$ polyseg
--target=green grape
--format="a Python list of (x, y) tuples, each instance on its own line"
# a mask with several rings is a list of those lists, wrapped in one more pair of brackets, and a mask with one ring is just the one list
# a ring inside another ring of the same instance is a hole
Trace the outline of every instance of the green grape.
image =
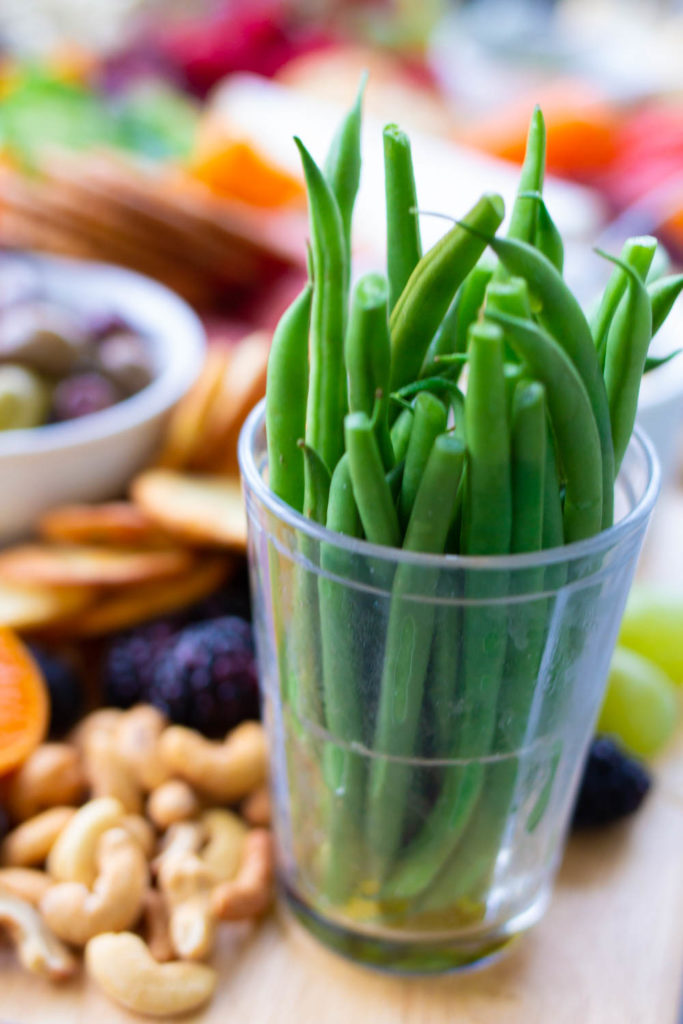
[(634, 587), (630, 594), (619, 637), (619, 644), (637, 652), (656, 664), (677, 684), (683, 684), (683, 591), (639, 585)]
[(643, 757), (654, 755), (666, 744), (676, 727), (679, 711), (678, 695), (675, 687), (668, 676), (650, 661), (633, 651), (618, 647), (615, 651), (611, 664), (607, 688), (598, 723), (598, 731), (615, 736), (635, 755)]

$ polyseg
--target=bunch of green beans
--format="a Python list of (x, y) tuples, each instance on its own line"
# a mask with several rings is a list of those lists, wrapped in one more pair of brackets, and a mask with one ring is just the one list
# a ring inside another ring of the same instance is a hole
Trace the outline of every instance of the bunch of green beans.
[[(409, 138), (394, 124), (384, 129), (387, 231), (387, 274), (367, 273), (351, 284), (351, 220), (360, 174), (362, 84), (321, 168), (297, 138), (309, 197), (311, 255), (310, 279), (275, 330), (268, 369), (266, 415), (270, 487), (289, 506), (334, 532), (405, 551), (441, 555), (503, 556), (554, 548), (587, 538), (612, 526), (614, 483), (633, 429), (642, 374), (662, 360), (648, 360), (648, 346), (683, 288), (683, 275), (647, 280), (658, 242), (651, 237), (629, 239), (618, 257), (602, 253), (615, 267), (590, 321), (563, 277), (563, 241), (543, 198), (545, 128), (540, 108), (532, 113), (523, 168), (506, 235), (498, 234), (505, 212), (501, 197), (487, 193), (423, 254)], [(363, 653), (354, 650), (352, 599), (339, 583), (345, 569), (343, 549), (321, 545), (317, 595), (306, 584), (305, 606), (315, 603), (320, 656), (311, 660), (322, 679), (296, 679), (296, 693), (317, 687), (319, 701), (304, 699), (292, 713), (315, 707), (319, 725), (344, 744), (363, 743), (376, 755), (366, 764), (346, 747), (326, 747), (324, 773), (331, 795), (327, 831), (333, 838), (323, 885), (331, 902), (340, 904), (369, 891), (384, 905), (430, 911), (490, 872), (515, 782), (514, 766), (446, 768), (417, 825), (411, 813), (411, 770), (406, 761), (421, 754), (420, 723), (430, 720), (441, 759), (473, 759), (522, 742), (545, 644), (546, 598), (530, 602), (524, 627), (529, 641), (522, 652), (508, 644), (505, 601), (486, 611), (485, 602), (505, 597), (505, 573), (468, 584), (462, 600), (474, 599), (466, 609), (438, 602), (440, 575), (418, 582), (415, 564), (404, 560), (386, 583), (390, 591), (377, 705), (369, 715), (362, 702)], [(351, 869), (344, 850), (362, 850), (365, 876)], [(530, 584), (543, 593), (543, 569)], [(406, 600), (418, 588), (422, 601)]]

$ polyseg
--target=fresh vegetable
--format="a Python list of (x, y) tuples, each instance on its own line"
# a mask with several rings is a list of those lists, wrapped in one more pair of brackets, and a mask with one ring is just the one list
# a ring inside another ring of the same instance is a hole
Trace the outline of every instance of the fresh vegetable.
[[(308, 186), (312, 260), (311, 284), (281, 320), (274, 342), (265, 406), (273, 490), (296, 510), (338, 535), (302, 531), (294, 566), (283, 569), (271, 551), (270, 572), (283, 574), (273, 610), (283, 642), (277, 656), (294, 770), (321, 780), (315, 810), (324, 840), (307, 865), (327, 908), (420, 927), (420, 915), (484, 905), (510, 822), (540, 843), (548, 842), (546, 809), (561, 786), (571, 786), (578, 749), (569, 752), (559, 730), (574, 690), (566, 681), (588, 641), (585, 628), (600, 593), (592, 558), (549, 557), (545, 566), (524, 556), (594, 537), (613, 523), (615, 477), (630, 439), (650, 338), (681, 290), (678, 278), (645, 279), (657, 249), (654, 239), (630, 239), (620, 257), (591, 325), (563, 276), (564, 244), (543, 197), (545, 126), (537, 108), (529, 128), (525, 161), (506, 238), (497, 234), (505, 214), (501, 197), (486, 193), (428, 252), (421, 249), (409, 140), (394, 124), (384, 130), (388, 252), (386, 274), (366, 273), (357, 280), (349, 298), (351, 210), (359, 181), (360, 94), (337, 134), (323, 173), (297, 139)], [(634, 750), (655, 750), (672, 722), (669, 690), (627, 656), (626, 671), (615, 671), (603, 714)], [(655, 693), (640, 732), (623, 709), (644, 700)], [(292, 791), (292, 816), (310, 811)], [(468, 555), (467, 562), (446, 562), (441, 555)]]
[(598, 730), (603, 733), (613, 735), (633, 754), (640, 757), (648, 757), (657, 753), (671, 737), (676, 727), (680, 710), (678, 696), (674, 685), (665, 673), (646, 658), (625, 648), (617, 647), (612, 658), (607, 688), (598, 723)]

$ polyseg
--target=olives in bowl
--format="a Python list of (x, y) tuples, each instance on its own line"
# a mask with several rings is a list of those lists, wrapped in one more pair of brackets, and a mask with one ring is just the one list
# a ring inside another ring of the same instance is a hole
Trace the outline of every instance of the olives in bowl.
[(1, 311), (0, 324), (0, 430), (24, 429), (62, 422), (105, 410), (137, 393), (150, 384), (154, 374), (149, 346), (145, 338), (119, 315), (108, 313), (91, 316), (45, 298), (25, 296)]
[(118, 266), (34, 254), (0, 253), (0, 494), (0, 543), (28, 535), (43, 513), (58, 504), (109, 500), (124, 495), (131, 478), (155, 457), (163, 436), (165, 422), (173, 407), (192, 385), (204, 360), (206, 338), (198, 317), (184, 301), (159, 283)]

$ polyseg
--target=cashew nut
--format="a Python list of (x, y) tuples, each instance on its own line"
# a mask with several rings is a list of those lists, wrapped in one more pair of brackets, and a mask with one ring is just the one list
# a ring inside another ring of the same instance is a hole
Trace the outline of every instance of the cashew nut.
[(77, 968), (76, 962), (69, 952), (57, 938), (51, 934), (38, 913), (29, 903), (9, 894), (0, 893), (0, 929), (6, 929), (15, 948), (21, 964), (29, 971), (43, 975), (54, 981), (64, 980), (72, 976)]
[(79, 803), (85, 791), (86, 783), (78, 751), (68, 744), (54, 743), (44, 743), (37, 748), (9, 780), (5, 804), (10, 817), (19, 823), (33, 817), (42, 810), (60, 805), (74, 805)]
[(87, 742), (92, 735), (96, 733), (107, 735), (114, 733), (125, 713), (121, 709), (107, 707), (93, 711), (80, 721), (69, 736), (70, 742), (76, 746), (79, 751), (83, 751)]
[(145, 940), (150, 951), (155, 960), (162, 963), (175, 959), (176, 954), (171, 940), (169, 910), (165, 899), (159, 890), (149, 888), (145, 894), (143, 902), (143, 924), (142, 929)]
[(119, 824), (123, 828), (138, 842), (145, 856), (148, 860), (152, 858), (156, 845), (156, 835), (152, 826), (142, 815), (128, 814), (121, 818)]
[(33, 868), (15, 867), (0, 869), (0, 889), (34, 906), (38, 906), (42, 897), (52, 883), (52, 879), (44, 872)]
[(124, 828), (114, 828), (101, 835), (97, 856), (98, 875), (91, 891), (80, 882), (64, 882), (52, 886), (41, 900), (40, 909), (46, 923), (58, 937), (73, 945), (83, 946), (93, 937), (104, 932), (125, 930), (134, 926), (141, 914), (144, 895), (149, 881), (147, 862), (138, 842)]
[(52, 848), (47, 859), (47, 870), (56, 881), (74, 881), (90, 887), (96, 878), (96, 854), (99, 840), (103, 833), (117, 825), (126, 812), (120, 801), (112, 797), (103, 797), (88, 802), (80, 808), (64, 829)]
[(160, 861), (158, 881), (170, 908), (170, 930), (172, 942), (177, 955), (184, 959), (200, 959), (206, 957), (214, 946), (215, 924), (211, 909), (211, 897), (214, 887), (220, 882), (234, 877), (241, 863), (247, 830), (243, 822), (231, 811), (220, 809), (205, 811), (200, 820), (204, 845), (199, 852), (181, 852), (178, 840)]
[(265, 735), (262, 725), (255, 722), (245, 722), (231, 731), (222, 743), (208, 741), (197, 732), (181, 726), (171, 726), (162, 734), (159, 745), (161, 755), (171, 772), (187, 781), (201, 792), (221, 803), (234, 803), (265, 782), (267, 769), (267, 751)]
[(155, 706), (142, 704), (134, 707), (125, 713), (119, 721), (114, 733), (114, 739), (119, 755), (128, 766), (139, 787), (146, 792), (154, 790), (168, 779), (169, 771), (158, 753), (158, 741), (167, 724), (167, 719)]
[(255, 827), (266, 827), (270, 825), (271, 821), (272, 813), (270, 793), (268, 787), (264, 785), (253, 792), (245, 798), (240, 806), (240, 812), (243, 818), (251, 825)]
[(200, 819), (207, 838), (206, 845), (201, 849), (200, 858), (206, 867), (212, 872), (215, 882), (229, 880), (235, 876), (241, 864), (248, 829), (240, 818), (232, 812), (222, 809), (212, 809), (203, 813)]
[(160, 830), (164, 830), (176, 823), (191, 819), (199, 813), (200, 807), (199, 801), (191, 786), (186, 782), (179, 779), (172, 779), (161, 784), (150, 793), (147, 803), (147, 815)]
[(235, 921), (260, 915), (267, 909), (272, 898), (272, 881), (274, 869), (274, 853), (271, 833), (264, 829), (254, 829), (248, 833), (245, 843), (243, 859), (238, 872), (234, 879), (219, 884), (213, 891), (211, 902), (211, 908), (216, 917), (222, 920)]
[(0, 863), (8, 866), (21, 867), (29, 867), (41, 864), (45, 861), (58, 837), (75, 814), (77, 809), (71, 807), (53, 807), (20, 824), (6, 836), (0, 847)]
[(160, 872), (164, 864), (197, 852), (200, 848), (205, 839), (205, 829), (199, 822), (180, 822), (170, 827), (162, 838), (160, 852), (152, 863), (152, 870), (156, 875)]
[(85, 958), (89, 974), (112, 1000), (135, 1012), (163, 1018), (195, 1010), (211, 998), (217, 982), (217, 973), (211, 968), (202, 964), (179, 962), (161, 964), (156, 961), (143, 941), (139, 936), (126, 932), (117, 934), (103, 934), (91, 940), (86, 947)]
[(140, 814), (143, 806), (142, 793), (128, 763), (119, 752), (115, 731), (107, 731), (100, 729), (92, 729), (86, 736), (84, 742), (84, 764), (85, 772), (93, 797), (116, 797), (130, 814)]
[(170, 911), (170, 932), (172, 944), (178, 957), (193, 960), (202, 959), (210, 954), (213, 948), (215, 936), (215, 921), (210, 909), (212, 891), (216, 883), (214, 873), (195, 854), (166, 860), (161, 866), (158, 878), (159, 886), (167, 901)]

